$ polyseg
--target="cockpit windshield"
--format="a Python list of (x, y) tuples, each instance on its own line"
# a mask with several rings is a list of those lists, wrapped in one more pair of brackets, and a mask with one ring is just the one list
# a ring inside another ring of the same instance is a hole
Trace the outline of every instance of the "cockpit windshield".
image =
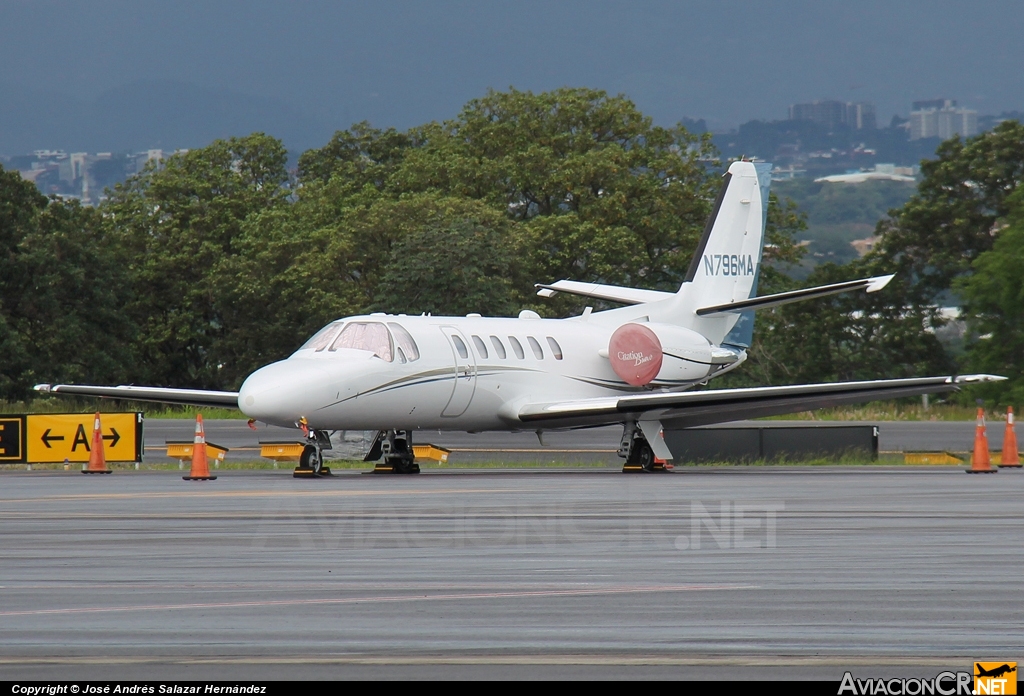
[(392, 362), (394, 358), (393, 348), (390, 334), (383, 323), (375, 322), (349, 322), (331, 346), (329, 350), (333, 352), (341, 348), (347, 348), (371, 351), (378, 357), (388, 362)]
[(328, 325), (318, 332), (304, 344), (298, 350), (314, 350), (318, 352), (323, 350), (328, 347), (335, 338), (342, 327), (342, 322), (336, 322)]

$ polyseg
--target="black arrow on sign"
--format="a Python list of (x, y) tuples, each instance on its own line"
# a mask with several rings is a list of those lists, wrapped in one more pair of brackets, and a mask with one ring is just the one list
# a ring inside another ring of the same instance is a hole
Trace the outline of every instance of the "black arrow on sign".
[(113, 428), (111, 428), (112, 435), (106, 435), (102, 436), (102, 440), (111, 440), (110, 446), (115, 448), (120, 439), (119, 433)]
[(49, 441), (61, 441), (66, 440), (64, 436), (50, 436), (51, 429), (47, 429), (43, 434), (41, 438), (44, 444), (48, 448), (52, 448)]

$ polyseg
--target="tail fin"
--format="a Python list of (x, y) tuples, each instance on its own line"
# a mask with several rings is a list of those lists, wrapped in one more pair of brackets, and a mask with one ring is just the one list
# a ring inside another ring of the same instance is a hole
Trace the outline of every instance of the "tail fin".
[(732, 163), (724, 177), (723, 185), (684, 281), (677, 293), (679, 312), (684, 324), (707, 336), (713, 342), (748, 347), (752, 338), (753, 324), (753, 311), (714, 317), (699, 317), (693, 312), (700, 307), (723, 305), (755, 296), (763, 250), (767, 212), (771, 164), (741, 161)]

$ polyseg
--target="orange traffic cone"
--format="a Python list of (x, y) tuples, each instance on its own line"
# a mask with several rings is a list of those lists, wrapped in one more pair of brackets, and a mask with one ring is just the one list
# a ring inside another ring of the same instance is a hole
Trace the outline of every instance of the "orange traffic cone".
[(87, 468), (83, 469), (81, 473), (88, 474), (109, 474), (112, 472), (107, 467), (105, 460), (105, 455), (100, 418), (100, 412), (95, 413), (94, 426), (89, 460)]
[(1019, 457), (1019, 452), (1014, 427), (1014, 416), (1012, 407), (1009, 407), (1007, 413), (1007, 419), (1001, 458), (1000, 468), (1020, 468), (1022, 467)]
[(967, 473), (994, 473), (998, 470), (991, 467), (990, 456), (987, 440), (983, 408), (979, 407), (977, 411), (977, 419), (975, 441), (971, 468), (967, 470)]
[(205, 438), (202, 416), (201, 414), (197, 414), (190, 475), (183, 477), (183, 480), (216, 480), (217, 476), (211, 476), (209, 470), (209, 466), (207, 458)]

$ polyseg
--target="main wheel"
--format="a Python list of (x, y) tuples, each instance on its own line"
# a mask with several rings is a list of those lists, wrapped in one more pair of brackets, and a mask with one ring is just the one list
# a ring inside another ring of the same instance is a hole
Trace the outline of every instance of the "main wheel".
[(655, 457), (652, 449), (650, 445), (646, 440), (638, 438), (634, 442), (632, 451), (630, 454), (629, 462), (635, 466), (639, 466), (642, 470), (649, 472), (653, 471), (655, 466)]
[(322, 456), (318, 448), (312, 445), (307, 445), (303, 451), (299, 462), (300, 468), (307, 469), (311, 469), (315, 475), (319, 475), (321, 471), (323, 463)]

